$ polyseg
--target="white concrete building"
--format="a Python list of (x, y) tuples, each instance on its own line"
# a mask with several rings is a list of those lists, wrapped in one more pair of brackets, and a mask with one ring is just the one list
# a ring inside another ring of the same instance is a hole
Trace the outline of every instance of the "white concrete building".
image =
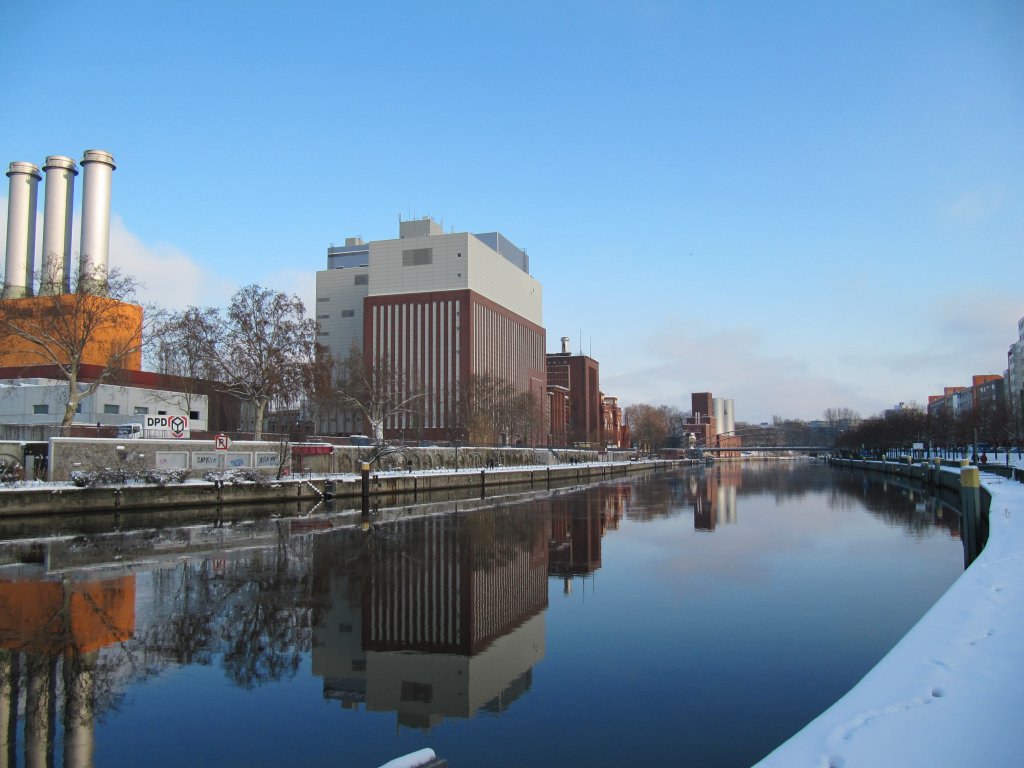
[[(74, 422), (89, 425), (115, 426), (149, 415), (188, 415), (192, 430), (206, 431), (208, 422), (208, 398), (204, 395), (191, 394), (189, 403), (184, 394), (165, 390), (107, 384), (101, 384), (96, 391), (81, 401)], [(67, 400), (67, 382), (54, 379), (36, 378), (0, 380), (0, 424), (37, 425), (61, 425)]]
[[(351, 237), (343, 247), (328, 249), (328, 269), (317, 273), (316, 318), (320, 324), (320, 341), (340, 363), (355, 346), (376, 366), (384, 365), (399, 374), (403, 387), (425, 393), (419, 413), (399, 415), (387, 429), (434, 439), (456, 439), (467, 386), (472, 377), (486, 375), (511, 383), (517, 393), (530, 393), (539, 405), (544, 400), (546, 387), (545, 332), (542, 323), (542, 288), (530, 274), (527, 254), (498, 232), (475, 234), (466, 232), (445, 234), (437, 222), (427, 217), (399, 223), (399, 238), (367, 242)], [(351, 431), (354, 423), (327, 425), (330, 431)]]

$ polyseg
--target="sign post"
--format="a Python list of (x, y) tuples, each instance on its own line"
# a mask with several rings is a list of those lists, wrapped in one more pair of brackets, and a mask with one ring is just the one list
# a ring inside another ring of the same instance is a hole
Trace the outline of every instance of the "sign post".
[(220, 433), (214, 437), (214, 448), (218, 455), (219, 460), (220, 470), (223, 471), (226, 469), (225, 462), (226, 453), (231, 445), (231, 440), (227, 435)]

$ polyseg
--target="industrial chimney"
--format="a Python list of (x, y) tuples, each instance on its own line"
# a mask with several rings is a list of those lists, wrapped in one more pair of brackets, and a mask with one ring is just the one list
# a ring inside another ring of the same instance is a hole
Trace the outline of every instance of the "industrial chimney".
[(562, 354), (570, 354), (570, 338), (564, 335), (561, 339), (561, 350)]
[(68, 292), (71, 272), (71, 254), (74, 184), (74, 179), (78, 172), (75, 162), (70, 158), (63, 156), (48, 156), (42, 169), (45, 174), (44, 226), (42, 244), (42, 265), (39, 290), (39, 295), (54, 295)]
[(726, 425), (725, 408), (725, 402), (723, 398), (713, 398), (712, 402), (713, 412), (716, 428), (716, 434), (721, 434), (730, 431)]
[(10, 180), (8, 204), (7, 247), (3, 298), (20, 298), (32, 295), (32, 277), (34, 266), (35, 237), (38, 181), (42, 178), (36, 165), (26, 162), (12, 162), (6, 174)]
[(104, 150), (86, 150), (80, 163), (83, 169), (83, 190), (80, 251), (80, 280), (105, 275), (108, 269), (109, 255), (110, 211), (112, 174), (116, 167), (112, 155)]

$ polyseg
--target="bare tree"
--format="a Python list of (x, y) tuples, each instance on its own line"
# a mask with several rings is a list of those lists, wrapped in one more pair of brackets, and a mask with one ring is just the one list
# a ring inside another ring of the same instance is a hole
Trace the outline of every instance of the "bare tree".
[(665, 407), (658, 407), (647, 404), (635, 404), (625, 408), (625, 415), (630, 427), (630, 431), (638, 447), (653, 452), (658, 450), (666, 445), (670, 435), (670, 414)]
[(274, 398), (290, 398), (294, 393), (302, 391), (315, 359), (317, 323), (305, 316), (305, 307), (299, 298), (252, 284), (239, 289), (233, 296), (226, 311), (208, 309), (193, 314), (202, 358), (224, 390), (251, 404), (254, 412), (254, 436), (258, 441), (262, 436), (264, 414), (268, 404)]
[(213, 322), (214, 310), (203, 310), (193, 306), (181, 312), (166, 313), (153, 327), (150, 334), (151, 342), (147, 347), (147, 360), (150, 368), (159, 373), (177, 378), (176, 391), (161, 399), (176, 406), (184, 405), (188, 412), (195, 410), (194, 405), (198, 398), (206, 394), (212, 373), (203, 352), (204, 346), (204, 336), (201, 330)]
[[(122, 368), (140, 368), (142, 350), (147, 328), (161, 313), (154, 307), (144, 308), (133, 302), (139, 285), (134, 278), (114, 269), (99, 267), (89, 274), (77, 272), (71, 278), (72, 292), (5, 301), (0, 310), (0, 365), (16, 359), (20, 365), (38, 364), (56, 367), (68, 384), (68, 395), (61, 426), (69, 428), (81, 401), (93, 393), (102, 384), (115, 380)], [(89, 383), (82, 383), (83, 366), (96, 366), (89, 370)]]
[(389, 425), (397, 425), (400, 419), (415, 415), (417, 403), (424, 398), (424, 391), (402, 373), (383, 360), (373, 363), (359, 350), (354, 347), (339, 368), (336, 388), (338, 400), (343, 407), (362, 416), (365, 429), (370, 433), (376, 446), (384, 445), (384, 430)]

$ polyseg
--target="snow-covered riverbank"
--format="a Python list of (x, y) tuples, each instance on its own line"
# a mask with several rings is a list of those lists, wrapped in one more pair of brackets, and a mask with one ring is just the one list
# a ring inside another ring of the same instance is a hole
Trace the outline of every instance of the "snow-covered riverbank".
[(1019, 721), (1024, 705), (1024, 484), (983, 473), (981, 482), (992, 493), (989, 540), (983, 552), (927, 614), (849, 693), (763, 760), (756, 768), (783, 766), (859, 767), (900, 766), (1019, 766), (1024, 758), (1024, 734)]

